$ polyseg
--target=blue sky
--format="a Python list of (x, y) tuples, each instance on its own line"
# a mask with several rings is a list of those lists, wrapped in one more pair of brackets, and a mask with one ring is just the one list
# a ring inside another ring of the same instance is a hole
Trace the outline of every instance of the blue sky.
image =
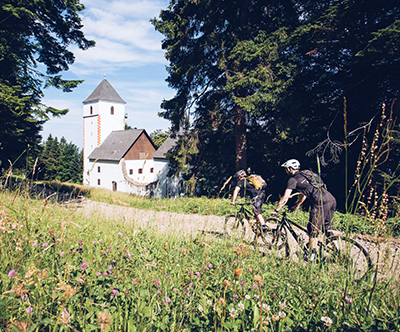
[(163, 35), (156, 31), (149, 21), (152, 17), (158, 17), (161, 9), (166, 9), (169, 4), (169, 0), (80, 0), (87, 7), (81, 14), (84, 26), (83, 30), (87, 38), (96, 40), (96, 46), (86, 51), (82, 51), (74, 46), (70, 47), (76, 58), (69, 71), (62, 73), (63, 77), (67, 79), (81, 79), (85, 81), (70, 93), (64, 93), (53, 88), (44, 89), (45, 97), (42, 102), (46, 105), (62, 109), (66, 108), (70, 110), (68, 114), (59, 118), (53, 118), (45, 124), (41, 134), (45, 141), (49, 134), (60, 139), (63, 135), (68, 142), (72, 142), (81, 149), (83, 144), (83, 121), (82, 117), (83, 109), (82, 101), (86, 99), (106, 75), (107, 79), (123, 99), (127, 102), (126, 109), (128, 115), (127, 124), (138, 129), (145, 129), (149, 134), (157, 129), (167, 130), (170, 126), (170, 122), (157, 116), (161, 102), (174, 96), (175, 91), (166, 85), (167, 73), (165, 69), (167, 64), (161, 45)]

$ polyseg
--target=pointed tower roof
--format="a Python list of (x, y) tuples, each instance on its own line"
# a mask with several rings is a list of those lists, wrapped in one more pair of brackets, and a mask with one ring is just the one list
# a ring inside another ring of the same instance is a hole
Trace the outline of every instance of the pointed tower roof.
[(95, 101), (104, 100), (113, 102), (117, 102), (125, 104), (127, 103), (120, 97), (116, 91), (106, 79), (104, 78), (101, 82), (90, 95), (88, 98), (83, 101), (84, 104), (87, 103)]

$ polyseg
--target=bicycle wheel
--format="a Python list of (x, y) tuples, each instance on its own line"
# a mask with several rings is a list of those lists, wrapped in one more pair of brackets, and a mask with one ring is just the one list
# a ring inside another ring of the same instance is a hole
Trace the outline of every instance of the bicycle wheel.
[(279, 226), (280, 219), (272, 217), (266, 219), (266, 223), (264, 227), (260, 228), (260, 231), (258, 235), (259, 239), (264, 247), (265, 247), (269, 250), (273, 251), (281, 257), (288, 257), (290, 253), (289, 247), (288, 236), (286, 228), (273, 225), (271, 224), (278, 224)]
[(345, 238), (338, 236), (331, 236), (326, 240), (326, 244), (319, 242), (322, 257), (324, 261), (337, 266), (337, 268), (344, 268), (347, 273), (356, 280), (359, 280), (365, 277), (367, 273), (372, 267), (372, 261), (366, 249), (356, 241), (350, 238)]
[(246, 230), (248, 222), (246, 219), (242, 218), (235, 214), (233, 214), (225, 217), (224, 230), (224, 235), (228, 237), (244, 238), (246, 235)]

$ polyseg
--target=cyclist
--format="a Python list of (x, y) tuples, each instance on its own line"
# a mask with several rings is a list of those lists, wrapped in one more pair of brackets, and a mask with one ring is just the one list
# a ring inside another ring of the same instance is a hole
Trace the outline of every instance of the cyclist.
[[(309, 171), (300, 171), (300, 162), (295, 159), (290, 159), (281, 165), (290, 177), (287, 183), (286, 189), (283, 196), (280, 200), (276, 209), (272, 214), (276, 215), (279, 210), (286, 204), (291, 195), (294, 190), (299, 191), (300, 195), (297, 203), (293, 208), (294, 211), (298, 209), (307, 197), (310, 201), (311, 207), (309, 222), (307, 226), (308, 234), (310, 239), (309, 243), (309, 247), (312, 253), (317, 248), (318, 242), (318, 236), (321, 231), (330, 237), (332, 226), (332, 218), (337, 206), (335, 197), (326, 189), (320, 177), (316, 174)], [(308, 175), (311, 174), (312, 178)]]
[(247, 174), (245, 170), (240, 170), (235, 173), (234, 177), (236, 178), (237, 182), (236, 186), (233, 193), (232, 198), (231, 205), (235, 205), (235, 201), (240, 191), (242, 196), (249, 195), (252, 197), (251, 203), (254, 213), (256, 220), (262, 225), (266, 224), (262, 215), (262, 206), (266, 199), (266, 194), (265, 189), (266, 191), (267, 186), (264, 179), (260, 189), (256, 189), (255, 185), (248, 179)]

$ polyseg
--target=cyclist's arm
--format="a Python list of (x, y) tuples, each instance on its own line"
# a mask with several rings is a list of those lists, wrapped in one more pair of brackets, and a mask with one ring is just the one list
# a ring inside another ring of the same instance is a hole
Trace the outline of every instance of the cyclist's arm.
[(286, 204), (290, 197), (293, 190), (291, 189), (286, 189), (283, 196), (280, 200), (276, 209), (275, 208), (275, 212), (279, 212), (280, 209)]
[(233, 193), (232, 198), (231, 205), (235, 205), (235, 202), (237, 197), (240, 190), (240, 187), (238, 186), (236, 186)]

